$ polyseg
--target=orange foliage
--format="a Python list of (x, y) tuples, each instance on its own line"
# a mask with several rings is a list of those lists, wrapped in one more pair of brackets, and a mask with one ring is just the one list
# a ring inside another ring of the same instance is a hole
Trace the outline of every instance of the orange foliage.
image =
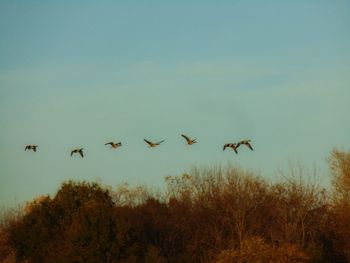
[(350, 194), (349, 180), (350, 154), (334, 150), (329, 160), (333, 178), (333, 192), (328, 192), (314, 184), (306, 183), (294, 176), (287, 177), (285, 181), (273, 184), (267, 182), (253, 173), (233, 167), (224, 168), (195, 169), (181, 176), (170, 176), (166, 178), (166, 191), (157, 194), (142, 187), (120, 186), (114, 191), (94, 183), (68, 181), (64, 183), (54, 197), (42, 196), (26, 205), (25, 213), (8, 216), (1, 221), (0, 230), (0, 262), (7, 262), (63, 263), (76, 262), (146, 262), (159, 263), (214, 262), (218, 263), (231, 262), (322, 262), (350, 262), (350, 203), (348, 198)]

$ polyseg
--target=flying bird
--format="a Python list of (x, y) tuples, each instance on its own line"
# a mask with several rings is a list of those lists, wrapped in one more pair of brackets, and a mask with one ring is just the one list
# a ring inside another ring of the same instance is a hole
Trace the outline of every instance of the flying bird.
[(123, 145), (122, 144), (121, 142), (116, 143), (112, 142), (107, 142), (109, 143), (105, 143), (105, 145), (111, 145), (111, 148), (115, 149)]
[(237, 150), (240, 145), (240, 143), (228, 143), (223, 146), (223, 150), (224, 152), (227, 147), (233, 148), (232, 149), (236, 152), (234, 153), (238, 154), (238, 151)]
[(71, 151), (71, 156), (75, 153), (79, 153), (83, 159), (84, 155), (83, 152), (83, 148), (77, 148), (79, 149), (75, 149)]
[(28, 150), (34, 150), (32, 151), (36, 152), (36, 148), (40, 146), (36, 145), (28, 145), (25, 147), (25, 151)]
[(247, 146), (249, 149), (253, 151), (253, 149), (250, 143), (252, 141), (250, 140), (243, 140), (239, 142), (239, 144), (243, 144)]
[(164, 143), (164, 140), (154, 143), (145, 139), (144, 140), (149, 146), (150, 147), (152, 148), (157, 146), (161, 144), (163, 141)]
[(196, 139), (192, 139), (187, 136), (183, 134), (181, 134), (182, 137), (186, 139), (188, 145), (193, 145), (191, 144), (197, 143)]

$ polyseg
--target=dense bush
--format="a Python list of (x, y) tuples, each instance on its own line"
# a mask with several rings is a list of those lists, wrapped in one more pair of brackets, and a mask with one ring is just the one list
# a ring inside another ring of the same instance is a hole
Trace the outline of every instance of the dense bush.
[(285, 181), (271, 184), (250, 172), (231, 167), (225, 169), (218, 167), (203, 169), (195, 169), (187, 174), (166, 178), (166, 191), (156, 194), (141, 187), (132, 188), (124, 185), (113, 191), (94, 183), (68, 181), (64, 183), (54, 197), (42, 196), (29, 203), (20, 213), (10, 214), (2, 218), (0, 230), (0, 262), (66, 262), (150, 262), (154, 263), (173, 262), (310, 262), (350, 262), (350, 154), (334, 150), (329, 159), (333, 183), (329, 192), (318, 187), (314, 184), (306, 183), (296, 176), (287, 177)]

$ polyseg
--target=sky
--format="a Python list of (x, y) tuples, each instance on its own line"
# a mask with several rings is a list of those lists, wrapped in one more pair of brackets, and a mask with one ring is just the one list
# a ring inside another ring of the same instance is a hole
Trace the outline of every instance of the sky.
[[(301, 162), (311, 169), (318, 168), (320, 183), (329, 181), (326, 158), (334, 147), (349, 151), (350, 141), (350, 1), (271, 1), (166, 1), (160, 0), (136, 1), (39, 1), (0, 0), (0, 206), (13, 206), (30, 200), (39, 195), (55, 193), (62, 182), (69, 179), (94, 181), (113, 186), (127, 182), (132, 185), (163, 186), (165, 176), (182, 174), (195, 166), (207, 166), (232, 164), (256, 171), (268, 180), (274, 180), (289, 162)], [(241, 147), (238, 156), (231, 150), (222, 151), (223, 144), (251, 138), (254, 151)], [(143, 141), (144, 138), (155, 141), (166, 140), (160, 147), (149, 149)], [(76, 156), (70, 157), (70, 150), (83, 146), (85, 153), (84, 160)], [(197, 139), (198, 143), (191, 146), (186, 146), (181, 133)], [(122, 141), (123, 147), (113, 150), (103, 144), (110, 141)], [(38, 153), (23, 151), (26, 144), (39, 144)]]

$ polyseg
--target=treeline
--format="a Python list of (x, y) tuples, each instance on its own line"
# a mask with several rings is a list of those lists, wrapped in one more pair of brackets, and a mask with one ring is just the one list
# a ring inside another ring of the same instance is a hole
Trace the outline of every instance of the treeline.
[(89, 263), (108, 262), (148, 262), (153, 263), (174, 262), (213, 262), (217, 263), (238, 262), (350, 262), (350, 153), (334, 150), (329, 159), (332, 182), (332, 188), (325, 190), (312, 183), (303, 182), (297, 169), (282, 182), (269, 183), (253, 173), (233, 167), (221, 168), (194, 169), (188, 174), (166, 178), (167, 188), (162, 192), (154, 192), (141, 187), (131, 188), (123, 185), (114, 191), (95, 183), (69, 181), (64, 183), (54, 197), (45, 196), (37, 199), (27, 205), (25, 209), (18, 213), (9, 213), (2, 217), (0, 231), (0, 262), (54, 263), (85, 262)]

